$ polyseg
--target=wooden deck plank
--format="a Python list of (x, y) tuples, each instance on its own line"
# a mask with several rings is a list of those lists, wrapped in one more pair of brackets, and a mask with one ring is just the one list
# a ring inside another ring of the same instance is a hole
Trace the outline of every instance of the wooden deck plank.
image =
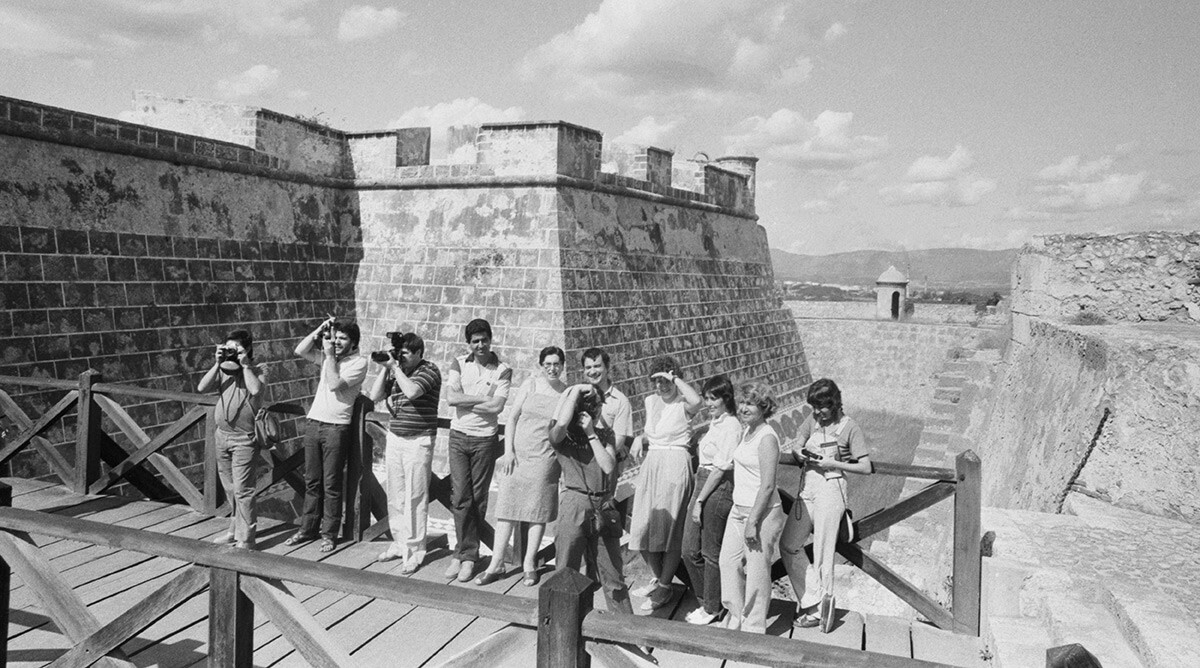
[(864, 620), (860, 613), (839, 608), (836, 613), (833, 629), (828, 633), (823, 633), (817, 628), (793, 628), (792, 638), (853, 649), (863, 650)]
[[(656, 648), (653, 653), (653, 657), (661, 668), (721, 668), (723, 661), (715, 658), (705, 657), (667, 649)], [(686, 624), (685, 616), (700, 606), (691, 589), (686, 589), (681, 597), (670, 619)]]
[(912, 657), (911, 620), (895, 617), (868, 613), (865, 618), (865, 649), (869, 651), (910, 658)]
[[(436, 653), (428, 659), (425, 665), (436, 666), (468, 650), (508, 626), (505, 622), (483, 618), (476, 618), (456, 635)], [(538, 587), (527, 587), (520, 583), (520, 573), (510, 573), (510, 577), (504, 580), (509, 586), (502, 593), (523, 598), (536, 598), (538, 594)], [(553, 565), (541, 567), (542, 581), (553, 572)]]
[[(790, 601), (773, 598), (768, 609), (766, 634), (784, 638), (791, 638), (793, 631), (792, 623), (794, 616), (795, 604)], [(735, 661), (726, 661), (724, 664), (725, 668), (747, 668), (754, 665)], [(749, 639), (754, 637), (748, 634)]]
[[(385, 665), (373, 663), (380, 659), (392, 659), (391, 665), (420, 666), (430, 657), (439, 652), (474, 621), (475, 617), (437, 610), (405, 608), (393, 603), (385, 606), (383, 601), (373, 601), (351, 618), (342, 623), (352, 630), (359, 619), (367, 618), (385, 611), (396, 616), (394, 622), (384, 627), (372, 637), (368, 638), (351, 653), (365, 665)], [(443, 573), (447, 563), (448, 551), (441, 551), (441, 557), (425, 566), (412, 577), (427, 581), (446, 583)], [(479, 591), (506, 591), (516, 583), (520, 575), (514, 574), (487, 587), (477, 587), (472, 583), (454, 583), (450, 586), (469, 588)], [(405, 655), (399, 664), (393, 662), (401, 655)], [(284, 661), (280, 666), (299, 665)]]
[(981, 653), (982, 643), (978, 637), (956, 634), (924, 623), (914, 622), (911, 627), (913, 658), (939, 662), (956, 666), (979, 667), (990, 665), (983, 660)]
[(16, 505), (15, 499), (19, 497), (54, 487), (67, 491), (58, 481), (33, 480), (15, 477), (0, 477), (0, 482), (7, 484), (13, 489), (12, 496)]
[[(365, 596), (349, 595), (333, 590), (326, 590), (293, 583), (288, 585), (313, 616), (327, 628), (331, 628), (373, 600)], [(264, 665), (270, 665), (295, 651), (265, 615), (260, 621), (256, 613), (255, 646), (255, 662)], [(353, 568), (383, 572), (398, 572), (402, 562), (396, 561), (382, 563), (376, 562), (375, 558), (380, 551), (379, 546), (368, 543), (364, 545), (353, 544), (327, 558), (324, 562)], [(355, 645), (340, 635), (338, 640), (343, 642), (349, 652)]]
[[(118, 549), (95, 546), (87, 544), (84, 548), (63, 554), (51, 560), (53, 566), (76, 586), (86, 583), (88, 580), (79, 580), (69, 571), (86, 566), (92, 573), (101, 574), (122, 568), (116, 564), (120, 561), (107, 561), (111, 559), (119, 559), (135, 554)], [(187, 507), (173, 506), (165, 506), (139, 515), (121, 524), (128, 527), (154, 531), (154, 526), (176, 519), (188, 512)], [(22, 584), (11, 589), (14, 594), (20, 589), (24, 588)], [(194, 515), (193, 522), (201, 520), (202, 516)]]

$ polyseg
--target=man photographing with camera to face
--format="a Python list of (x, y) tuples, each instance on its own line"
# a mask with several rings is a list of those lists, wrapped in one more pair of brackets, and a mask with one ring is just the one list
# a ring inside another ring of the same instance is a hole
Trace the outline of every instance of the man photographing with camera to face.
[(424, 340), (415, 333), (389, 332), (391, 350), (371, 353), (372, 360), (382, 366), (367, 395), (374, 403), (386, 398), (386, 406), (390, 416), (385, 450), (386, 482), (389, 522), (393, 543), (377, 557), (378, 562), (402, 558), (401, 574), (411, 574), (420, 567), (426, 555), (427, 496), (434, 443), (438, 424), (438, 409), (442, 380), (438, 366), (424, 358)]
[(309, 411), (304, 439), (305, 479), (306, 488), (300, 529), (283, 544), (291, 546), (321, 538), (320, 552), (329, 552), (335, 548), (342, 516), (345, 460), (352, 440), (351, 420), (354, 402), (359, 393), (367, 371), (367, 359), (357, 353), (360, 336), (359, 326), (352, 322), (339, 322), (331, 316), (297, 345), (295, 354), (321, 366), (320, 379)]
[(261, 407), (264, 394), (263, 372), (253, 362), (252, 353), (253, 339), (248, 330), (239, 329), (229, 333), (225, 342), (216, 346), (214, 363), (198, 383), (197, 391), (203, 393), (216, 392), (218, 396), (215, 412), (215, 436), (218, 475), (232, 509), (229, 530), (213, 540), (219, 544), (235, 544), (241, 548), (254, 549), (256, 529), (256, 481), (261, 460), (260, 445), (255, 438), (255, 418)]

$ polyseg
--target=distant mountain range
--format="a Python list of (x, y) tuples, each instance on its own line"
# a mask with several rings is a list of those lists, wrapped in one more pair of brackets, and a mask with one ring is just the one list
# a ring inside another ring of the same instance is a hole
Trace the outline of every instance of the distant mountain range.
[(771, 255), (776, 279), (840, 285), (873, 286), (877, 278), (891, 265), (907, 275), (914, 287), (1009, 293), (1011, 270), (1019, 249), (992, 251), (957, 248), (950, 248), (902, 251), (856, 251), (826, 255), (800, 255), (772, 248)]

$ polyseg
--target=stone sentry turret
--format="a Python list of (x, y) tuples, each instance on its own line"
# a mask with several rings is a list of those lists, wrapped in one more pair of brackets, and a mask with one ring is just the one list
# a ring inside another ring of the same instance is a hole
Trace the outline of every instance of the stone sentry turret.
[[(797, 328), (775, 291), (767, 239), (754, 210), (754, 157), (677, 162), (670, 151), (651, 147), (634, 148), (625, 169), (606, 171), (602, 133), (561, 121), (507, 122), (456, 130), (454, 155), (474, 159), (431, 165), (428, 127), (350, 133), (255, 107), (137, 94), (138, 124), (0, 97), (0, 202), (0, 239), (4, 239), (6, 308), (0, 327), (9, 345), (0, 373), (69, 377), (90, 365), (109, 379), (186, 390), (210, 343), (234, 323), (256, 331), (258, 355), (276, 365), (273, 400), (304, 400), (311, 392), (311, 374), (291, 361), (293, 342), (328, 312), (362, 324), (364, 350), (381, 345), (385, 331), (416, 330), (427, 340), (427, 357), (441, 364), (463, 349), (462, 325), (477, 316), (492, 321), (498, 351), (516, 370), (518, 383), (533, 371), (540, 347), (560, 344), (568, 351), (570, 379), (579, 378), (578, 353), (595, 344), (612, 353), (617, 380), (640, 414), (649, 361), (655, 354), (674, 354), (694, 382), (724, 372), (738, 382), (763, 380), (775, 387), (785, 407), (798, 408), (810, 376)], [(799, 424), (797, 411), (782, 411), (777, 423), (786, 438)]]

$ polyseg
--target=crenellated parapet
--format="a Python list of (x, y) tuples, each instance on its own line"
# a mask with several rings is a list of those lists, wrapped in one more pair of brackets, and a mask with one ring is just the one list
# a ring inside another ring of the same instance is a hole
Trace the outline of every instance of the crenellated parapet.
[(10, 132), (30, 134), (39, 139), (176, 162), (257, 172), (284, 180), (326, 184), (337, 187), (425, 187), (442, 183), (472, 184), (534, 182), (565, 177), (608, 190), (625, 190), (754, 218), (755, 157), (676, 160), (672, 151), (652, 146), (607, 146), (600, 131), (561, 121), (521, 121), (454, 127), (447, 130), (447, 156), (435, 160), (431, 153), (431, 128), (425, 127), (346, 132), (317, 122), (247, 105), (136, 92), (128, 120), (111, 119), (0, 96), (0, 123)]

